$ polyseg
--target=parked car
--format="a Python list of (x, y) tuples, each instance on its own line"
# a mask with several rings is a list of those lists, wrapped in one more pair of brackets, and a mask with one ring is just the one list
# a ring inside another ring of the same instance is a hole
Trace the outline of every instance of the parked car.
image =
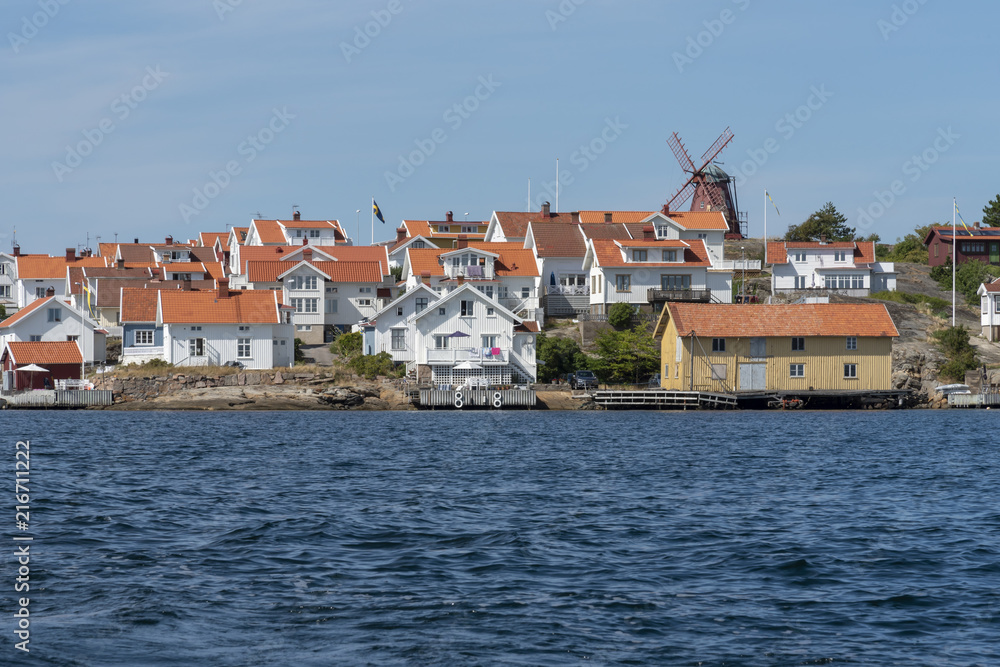
[(573, 378), (570, 382), (571, 387), (575, 389), (580, 389), (597, 388), (598, 382), (596, 375), (591, 370), (579, 370), (572, 374)]

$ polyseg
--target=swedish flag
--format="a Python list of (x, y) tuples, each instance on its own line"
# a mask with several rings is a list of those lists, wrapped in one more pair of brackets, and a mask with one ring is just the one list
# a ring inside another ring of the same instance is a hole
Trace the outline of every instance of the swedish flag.
[(961, 214), (956, 201), (954, 205), (955, 207), (955, 211), (957, 214), (958, 218), (965, 229), (965, 231), (969, 233), (970, 236), (974, 236), (973, 232), (969, 229)]
[(374, 215), (384, 224), (385, 222), (384, 218), (381, 212), (379, 207), (373, 198), (372, 202), (373, 210)]

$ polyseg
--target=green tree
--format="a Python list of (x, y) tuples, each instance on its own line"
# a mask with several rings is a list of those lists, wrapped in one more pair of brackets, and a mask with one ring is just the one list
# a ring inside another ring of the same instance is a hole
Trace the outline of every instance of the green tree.
[(609, 330), (598, 336), (595, 342), (596, 352), (596, 372), (606, 383), (638, 383), (657, 371), (660, 363), (660, 351), (655, 339), (646, 326), (641, 325), (621, 331)]
[(982, 225), (989, 227), (1000, 227), (1000, 195), (998, 195), (984, 207), (983, 212)]
[(620, 302), (611, 305), (608, 311), (608, 321), (610, 325), (616, 329), (624, 329), (631, 325), (632, 318), (635, 312), (634, 308), (629, 303)]
[(540, 333), (537, 338), (537, 357), (541, 363), (538, 368), (539, 382), (547, 382), (578, 369), (586, 369), (591, 365), (588, 357), (580, 348), (577, 342), (573, 339), (560, 337), (551, 337)]
[[(997, 272), (997, 268), (973, 258), (959, 265), (955, 274), (955, 286), (956, 292), (964, 296), (967, 302), (972, 305), (978, 305), (980, 301), (977, 292), (981, 284), (991, 282)], [(952, 288), (952, 265), (950, 256), (944, 264), (935, 267), (930, 271), (931, 278), (937, 281), (941, 289), (950, 292)]]
[(331, 353), (338, 353), (346, 357), (354, 356), (362, 351), (363, 335), (361, 332), (352, 332), (350, 333), (341, 333), (336, 336), (330, 347)]
[(301, 339), (296, 337), (294, 340), (294, 363), (299, 363), (303, 362), (305, 358), (305, 354), (301, 349), (303, 342)]
[(829, 241), (851, 241), (855, 239), (855, 228), (847, 227), (847, 218), (838, 211), (832, 202), (827, 202), (820, 210), (813, 213), (807, 220), (800, 224), (790, 226), (784, 237), (784, 241), (805, 242), (817, 240), (824, 234)]
[(940, 375), (945, 378), (964, 382), (965, 371), (976, 369), (979, 365), (979, 360), (975, 350), (969, 342), (970, 338), (969, 331), (963, 326), (951, 327), (933, 333), (939, 348), (948, 360), (939, 370)]
[(928, 260), (928, 252), (924, 242), (931, 228), (936, 225), (917, 226), (914, 231), (901, 238), (897, 237), (896, 241), (891, 250), (883, 246), (876, 246), (876, 256), (879, 261), (927, 264)]

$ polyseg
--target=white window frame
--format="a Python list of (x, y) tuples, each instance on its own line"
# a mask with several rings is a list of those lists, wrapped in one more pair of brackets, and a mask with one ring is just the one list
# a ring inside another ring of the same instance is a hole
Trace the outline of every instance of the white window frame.
[(61, 309), (57, 307), (55, 308), (47, 308), (47, 322), (62, 322), (61, 313)]
[(804, 378), (804, 363), (793, 363), (789, 365), (789, 377), (794, 378)]
[(857, 368), (858, 364), (854, 363), (844, 363), (844, 379), (858, 379)]
[(434, 335), (435, 349), (439, 350), (443, 350), (450, 349), (450, 336), (438, 334), (439, 335)]
[(155, 343), (155, 331), (151, 329), (143, 329), (134, 331), (134, 346), (153, 346)]
[(396, 351), (402, 351), (406, 349), (406, 328), (395, 328), (390, 330), (391, 338), (391, 350)]
[(251, 338), (237, 338), (237, 358), (251, 358)]
[(205, 338), (202, 337), (188, 338), (188, 357), (201, 357), (205, 356)]

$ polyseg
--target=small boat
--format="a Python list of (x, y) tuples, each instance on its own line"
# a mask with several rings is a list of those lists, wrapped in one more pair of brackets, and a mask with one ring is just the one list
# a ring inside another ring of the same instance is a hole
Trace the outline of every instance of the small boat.
[(945, 396), (952, 394), (971, 394), (969, 386), (965, 384), (949, 384), (947, 385), (942, 385), (935, 388), (935, 390)]

